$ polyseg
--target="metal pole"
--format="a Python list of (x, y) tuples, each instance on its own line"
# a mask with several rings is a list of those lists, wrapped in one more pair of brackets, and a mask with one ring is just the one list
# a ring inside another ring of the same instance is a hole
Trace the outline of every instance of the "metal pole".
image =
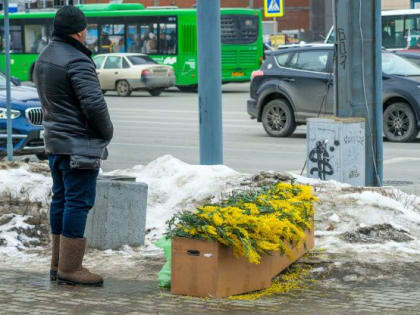
[(10, 70), (10, 41), (9, 18), (9, 0), (4, 0), (3, 4), (4, 6), (3, 11), (4, 9), (4, 27), (5, 49), (5, 59), (6, 89), (6, 96), (7, 118), (7, 154), (9, 162), (13, 161), (13, 152), (12, 131), (11, 108), (11, 93)]
[(341, 117), (364, 117), (366, 122), (366, 186), (382, 186), (383, 172), (383, 147), (382, 126), (383, 122), (382, 103), (382, 90), (381, 39), (382, 35), (381, 28), (381, 0), (334, 0), (334, 18), (336, 45), (335, 72), (335, 84), (336, 116)]
[(197, 27), (198, 49), (198, 72), (199, 106), (200, 138), (200, 164), (207, 165), (223, 164), (222, 114), (221, 63), (221, 36), (220, 27), (221, 23), (220, 12), (220, 0), (197, 0)]
[(383, 128), (383, 96), (382, 67), (382, 15), (381, 17), (382, 5), (381, 0), (376, 0), (375, 7), (375, 50), (376, 54), (375, 63), (376, 77), (375, 86), (376, 112), (375, 110), (376, 118), (376, 160), (378, 175), (377, 181), (379, 181), (378, 186), (383, 186), (383, 136), (382, 132)]

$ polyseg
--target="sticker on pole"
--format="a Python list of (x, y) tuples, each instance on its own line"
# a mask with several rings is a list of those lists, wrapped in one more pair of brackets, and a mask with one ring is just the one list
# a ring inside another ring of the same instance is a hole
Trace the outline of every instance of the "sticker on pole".
[(280, 17), (284, 15), (284, 0), (264, 0), (265, 14), (266, 17)]

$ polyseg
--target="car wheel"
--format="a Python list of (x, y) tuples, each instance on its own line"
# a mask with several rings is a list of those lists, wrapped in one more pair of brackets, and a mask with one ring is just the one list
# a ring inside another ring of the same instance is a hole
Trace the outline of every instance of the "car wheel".
[(196, 85), (192, 85), (190, 86), (177, 86), (177, 87), (181, 92), (188, 93), (196, 93), (198, 90), (198, 86)]
[(163, 89), (161, 89), (157, 88), (157, 89), (148, 90), (148, 92), (149, 92), (151, 96), (158, 96), (162, 93)]
[(42, 153), (40, 153), (36, 154), (36, 157), (41, 161), (49, 160), (48, 159), (48, 155), (44, 152)]
[(121, 80), (117, 82), (116, 87), (118, 95), (121, 96), (126, 97), (131, 95), (132, 91), (130, 84), (125, 80)]
[(275, 99), (267, 103), (263, 111), (262, 116), (262, 120), (263, 126), (268, 135), (275, 137), (286, 137), (290, 136), (294, 132), (296, 128), (296, 124), (294, 116), (293, 111), (287, 102), (283, 100), (279, 99)]
[(407, 142), (412, 141), (418, 136), (419, 130), (416, 125), (416, 119), (414, 114), (408, 103), (398, 102), (392, 104), (388, 106), (384, 113), (384, 133), (387, 139), (394, 142)]

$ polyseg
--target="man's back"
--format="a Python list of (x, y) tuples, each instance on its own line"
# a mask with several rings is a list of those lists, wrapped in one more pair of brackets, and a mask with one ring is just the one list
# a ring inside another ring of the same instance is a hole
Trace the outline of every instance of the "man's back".
[(90, 51), (71, 37), (54, 37), (53, 41), (43, 50), (36, 63), (34, 71), (34, 78), (40, 97), (44, 115), (45, 143), (47, 153), (72, 155), (76, 154), (88, 156), (102, 157), (106, 146), (112, 138), (113, 128), (108, 111), (96, 74), (96, 69), (90, 57)]

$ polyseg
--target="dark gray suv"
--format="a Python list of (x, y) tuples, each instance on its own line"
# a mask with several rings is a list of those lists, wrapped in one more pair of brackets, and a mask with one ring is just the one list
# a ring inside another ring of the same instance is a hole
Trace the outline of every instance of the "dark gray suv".
[[(263, 124), (264, 129), (270, 136), (281, 137), (291, 136), (299, 124), (305, 124), (307, 118), (316, 117), (322, 114), (333, 114), (334, 110), (333, 66), (334, 52), (333, 45), (311, 45), (285, 48), (269, 53), (260, 70), (253, 72), (247, 109), (250, 116)], [(391, 52), (383, 51), (383, 95), (384, 117), (384, 134), (390, 141), (401, 142), (413, 141), (417, 136), (420, 130), (420, 68)]]

